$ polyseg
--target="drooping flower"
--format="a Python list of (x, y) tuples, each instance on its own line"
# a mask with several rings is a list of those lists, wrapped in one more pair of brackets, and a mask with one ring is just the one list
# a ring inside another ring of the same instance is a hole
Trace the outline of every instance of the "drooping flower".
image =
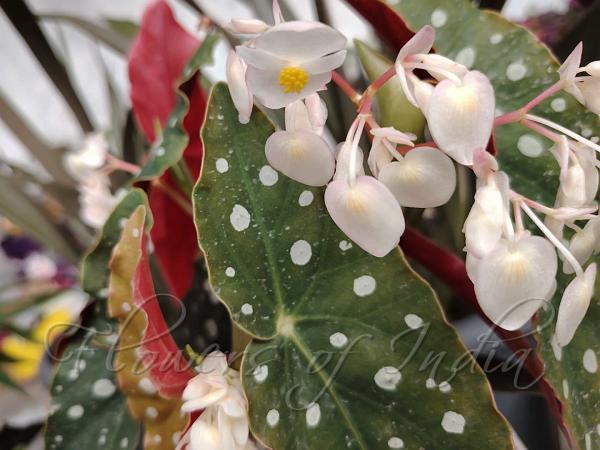
[(331, 80), (331, 72), (342, 64), (346, 55), (346, 39), (342, 34), (330, 27), (317, 22), (303, 21), (292, 21), (275, 25), (254, 39), (250, 45), (236, 46), (236, 52), (248, 65), (246, 80), (249, 88), (262, 104), (271, 109), (281, 108), (297, 100), (303, 99), (315, 92)]
[(102, 133), (91, 133), (86, 136), (83, 146), (79, 150), (67, 153), (64, 160), (65, 166), (70, 175), (74, 178), (79, 181), (85, 180), (90, 173), (99, 169), (105, 164), (108, 156), (108, 143)]
[(325, 193), (325, 203), (330, 215), (335, 223), (345, 234), (361, 248), (374, 256), (383, 257), (397, 246), (405, 227), (404, 219), (401, 208), (393, 195), (384, 184), (372, 177), (363, 175), (357, 177), (354, 184), (350, 184), (345, 178), (332, 181), (327, 187)]
[(245, 78), (247, 68), (245, 63), (234, 51), (230, 51), (227, 58), (226, 65), (226, 76), (232, 100), (239, 114), (239, 122), (246, 125), (249, 121), (253, 106), (253, 97), (247, 86)]
[(563, 294), (559, 308), (555, 332), (557, 343), (562, 347), (567, 346), (574, 336), (576, 330), (584, 318), (593, 295), (597, 269), (596, 263), (589, 265), (585, 271), (574, 278), (568, 285)]
[(198, 369), (199, 374), (188, 382), (182, 397), (184, 401), (181, 411), (188, 412), (204, 410), (201, 415), (192, 425), (186, 438), (189, 450), (221, 450), (225, 449), (238, 450), (248, 450), (256, 448), (249, 438), (249, 430), (247, 410), (247, 403), (241, 389), (239, 378), (239, 373), (228, 367), (225, 355), (220, 352), (213, 352), (206, 357)]
[(292, 103), (286, 107), (285, 116), (286, 130), (278, 131), (272, 134), (267, 140), (265, 147), (265, 153), (270, 165), (287, 176), (299, 182), (312, 186), (323, 186), (332, 178), (335, 168), (335, 158), (329, 145), (321, 136), (326, 115), (318, 98), (311, 100), (311, 109), (301, 100)]
[(108, 177), (99, 172), (89, 174), (87, 178), (80, 183), (79, 187), (80, 217), (84, 223), (93, 228), (98, 229), (102, 227), (121, 198), (121, 195), (112, 195)]
[(486, 148), (492, 132), (495, 112), (495, 99), (494, 90), (488, 78), (479, 71), (471, 71), (466, 74), (459, 83), (451, 79), (442, 80), (434, 89), (429, 100), (427, 112), (428, 125), (432, 136), (438, 147), (459, 163), (465, 165), (473, 165), (473, 153), (479, 148)]
[[(566, 85), (565, 90), (576, 98), (583, 105), (596, 114), (600, 114), (600, 61), (595, 61), (584, 67), (580, 67), (582, 55), (583, 46), (580, 42), (561, 66), (558, 71), (561, 78)], [(576, 76), (582, 72), (587, 72), (589, 76)]]
[(474, 283), (478, 301), (485, 314), (496, 324), (507, 330), (514, 330), (523, 326), (548, 299), (553, 294), (556, 284), (555, 280), (557, 269), (557, 257), (553, 245), (544, 238), (524, 234), (513, 240), (505, 239), (500, 240), (491, 252), (481, 258), (475, 270)]

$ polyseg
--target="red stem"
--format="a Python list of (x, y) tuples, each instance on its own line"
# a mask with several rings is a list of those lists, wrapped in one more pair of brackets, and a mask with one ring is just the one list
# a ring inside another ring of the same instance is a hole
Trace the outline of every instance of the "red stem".
[(544, 376), (544, 366), (527, 337), (518, 331), (509, 332), (498, 327), (490, 321), (480, 308), (476, 297), (473, 284), (468, 277), (465, 264), (462, 259), (449, 250), (441, 246), (414, 229), (407, 227), (402, 237), (400, 245), (405, 254), (428, 270), (434, 276), (443, 282), (459, 297), (466, 301), (483, 320), (492, 327), (493, 331), (499, 336), (515, 355), (526, 355), (522, 360), (524, 367), (533, 379), (537, 381), (538, 388), (544, 396), (555, 419), (567, 437), (572, 441), (572, 436), (563, 419), (563, 405), (553, 389)]
[(332, 80), (349, 98), (353, 103), (357, 104), (360, 102), (361, 96), (350, 84), (341, 74), (335, 71), (332, 71)]

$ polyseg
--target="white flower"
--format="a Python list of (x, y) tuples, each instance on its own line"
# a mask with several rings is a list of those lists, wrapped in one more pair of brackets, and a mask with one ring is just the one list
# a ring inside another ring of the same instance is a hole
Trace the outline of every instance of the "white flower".
[(557, 259), (555, 250), (551, 243), (543, 238), (524, 234), (513, 240), (501, 239), (490, 253), (482, 257), (474, 270), (474, 284), (478, 301), (484, 313), (497, 325), (508, 330), (514, 330), (523, 326), (553, 293), (556, 285)]
[(65, 165), (69, 173), (76, 179), (81, 181), (85, 180), (90, 173), (99, 169), (105, 164), (108, 154), (108, 144), (102, 133), (91, 133), (86, 136), (84, 144), (79, 150), (67, 153), (64, 160)]
[(359, 147), (356, 148), (354, 156), (353, 157), (352, 142), (345, 141), (338, 144), (336, 150), (336, 164), (335, 173), (333, 179), (335, 180), (342, 179), (347, 181), (351, 178), (350, 173), (351, 158), (356, 157), (356, 167), (354, 176), (365, 175), (363, 164), (364, 160), (364, 151)]
[(465, 165), (472, 165), (475, 149), (486, 148), (492, 132), (495, 112), (495, 99), (494, 90), (488, 78), (478, 71), (471, 71), (466, 74), (459, 83), (450, 79), (442, 80), (435, 88), (429, 99), (427, 114), (428, 125), (432, 136), (438, 147), (459, 163)]
[(93, 228), (98, 229), (102, 227), (119, 201), (120, 196), (114, 196), (110, 190), (108, 177), (98, 172), (88, 174), (87, 178), (81, 181), (79, 188), (80, 194), (79, 198), (80, 206), (80, 216), (84, 223)]
[(259, 34), (265, 31), (269, 28), (268, 24), (261, 20), (255, 19), (232, 19), (228, 24), (227, 28), (234, 33), (241, 34), (250, 35)]
[(239, 119), (240, 123), (244, 124), (248, 123), (252, 112), (253, 104), (252, 94), (248, 89), (245, 78), (247, 66), (234, 51), (230, 51), (227, 58), (226, 65), (226, 76), (232, 100), (239, 114)]
[(35, 252), (27, 257), (24, 262), (24, 266), (23, 268), (25, 277), (32, 280), (39, 279), (51, 279), (57, 274), (57, 265), (53, 259), (43, 253)]
[(213, 352), (207, 356), (198, 368), (199, 374), (188, 382), (182, 396), (183, 401), (182, 412), (190, 412), (204, 410), (201, 415), (191, 426), (188, 437), (190, 450), (247, 450), (255, 448), (249, 439), (249, 429), (247, 411), (247, 404), (242, 392), (238, 373), (228, 367), (225, 355), (220, 352)]
[(327, 187), (325, 193), (325, 203), (331, 217), (338, 227), (353, 241), (361, 248), (374, 256), (383, 257), (397, 246), (405, 227), (404, 219), (401, 208), (392, 193), (380, 182), (374, 178), (365, 175), (356, 177), (354, 184), (349, 183), (345, 178), (332, 181)]
[[(575, 97), (580, 103), (596, 114), (600, 114), (600, 61), (593, 62), (580, 69), (583, 46), (580, 42), (558, 70), (561, 79), (566, 83), (565, 90)], [(590, 76), (576, 76), (581, 72), (587, 72)]]
[[(600, 218), (596, 218), (588, 221), (583, 229), (575, 233), (569, 244), (569, 251), (582, 266), (595, 253), (600, 252)], [(563, 265), (563, 272), (566, 274), (571, 274), (576, 271), (566, 259)]]
[(597, 269), (596, 264), (594, 263), (588, 266), (584, 273), (577, 275), (566, 288), (563, 294), (559, 308), (555, 332), (557, 343), (562, 347), (567, 345), (572, 339), (577, 328), (585, 316), (594, 292), (594, 288)]
[(275, 109), (283, 107), (297, 100), (303, 99), (315, 92), (331, 80), (331, 72), (343, 63), (346, 53), (346, 38), (333, 28), (317, 22), (303, 21), (292, 21), (275, 25), (254, 39), (249, 46), (237, 46), (236, 50), (239, 55), (248, 65), (246, 80), (249, 88), (262, 104), (269, 108)]
[(318, 94), (312, 94), (317, 96), (316, 101), (313, 97), (310, 102), (311, 110), (300, 100), (292, 103), (286, 107), (285, 114), (286, 130), (273, 133), (267, 140), (265, 146), (265, 153), (270, 165), (277, 170), (296, 181), (312, 186), (323, 186), (332, 178), (335, 168), (335, 158), (329, 145), (321, 136), (326, 115), (323, 111)]
[(473, 206), (464, 224), (464, 230), (466, 242), (466, 250), (478, 258), (482, 257), (492, 251), (502, 236), (504, 224), (511, 219), (508, 215), (508, 197), (509, 183), (507, 175), (503, 172), (491, 173), (486, 176), (485, 181), (480, 179)]
[(421, 208), (436, 207), (447, 203), (456, 188), (456, 175), (453, 161), (438, 149), (427, 147), (418, 147), (409, 151), (403, 158), (398, 155), (398, 160), (384, 166), (379, 173), (378, 178), (394, 195), (401, 206)]

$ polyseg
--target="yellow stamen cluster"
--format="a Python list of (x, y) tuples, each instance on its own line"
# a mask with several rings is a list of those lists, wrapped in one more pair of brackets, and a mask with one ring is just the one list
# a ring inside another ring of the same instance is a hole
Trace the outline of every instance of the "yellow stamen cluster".
[(297, 93), (301, 92), (308, 82), (309, 78), (309, 74), (305, 70), (301, 68), (292, 66), (282, 68), (279, 74), (279, 84), (282, 86), (284, 93)]

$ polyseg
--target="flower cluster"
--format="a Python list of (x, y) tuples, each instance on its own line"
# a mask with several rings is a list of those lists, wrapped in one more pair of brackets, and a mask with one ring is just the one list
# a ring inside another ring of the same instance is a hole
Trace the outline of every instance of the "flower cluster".
[(92, 133), (86, 137), (83, 145), (79, 150), (67, 153), (64, 160), (65, 166), (68, 172), (77, 183), (79, 192), (80, 216), (85, 224), (95, 229), (101, 228), (118, 202), (120, 197), (111, 193), (110, 182), (108, 175), (110, 170), (109, 165), (111, 160), (108, 150), (108, 144), (102, 133)]
[[(468, 272), (483, 310), (495, 323), (509, 330), (521, 328), (555, 292), (558, 267), (556, 249), (563, 260), (563, 272), (576, 275), (563, 294), (557, 322), (557, 340), (560, 345), (567, 345), (590, 303), (596, 271), (595, 264), (582, 268), (588, 259), (600, 250), (600, 226), (595, 199), (598, 189), (597, 144), (555, 123), (529, 113), (541, 101), (564, 89), (595, 113), (600, 112), (600, 62), (594, 62), (580, 69), (581, 44), (559, 69), (560, 80), (517, 111), (496, 118), (494, 89), (486, 76), (443, 56), (431, 53), (436, 31), (430, 26), (423, 27), (398, 53), (394, 68), (386, 72), (361, 95), (351, 95), (358, 105), (358, 112), (345, 141), (333, 149), (323, 137), (327, 111), (318, 94), (332, 78), (332, 71), (343, 63), (345, 39), (336, 31), (322, 24), (310, 22), (284, 22), (274, 1), (275, 25), (271, 27), (261, 21), (232, 21), (231, 29), (237, 33), (251, 34), (250, 40), (229, 55), (228, 74), (232, 97), (244, 124), (250, 119), (253, 97), (268, 108), (285, 108), (285, 130), (275, 132), (267, 141), (265, 151), (270, 164), (288, 177), (311, 186), (325, 186), (325, 203), (331, 217), (341, 230), (361, 248), (376, 256), (383, 257), (397, 246), (405, 227), (402, 207), (428, 208), (443, 205), (451, 198), (456, 186), (455, 163), (471, 168), (477, 176), (477, 190), (472, 208), (464, 226)], [(518, 122), (556, 143), (551, 150), (560, 167), (560, 185), (553, 208), (546, 207), (511, 190), (509, 179), (486, 149), (495, 127)], [(373, 94), (392, 76), (398, 77), (405, 97), (423, 113), (432, 141), (415, 145), (417, 137), (393, 128), (378, 126), (371, 112)], [(372, 142), (368, 158), (369, 175), (365, 173), (363, 162), (364, 154), (358, 143), (366, 129)], [(525, 230), (521, 213), (528, 215), (545, 237), (536, 236)], [(564, 227), (575, 230), (574, 236), (566, 241)], [(425, 80), (413, 72), (418, 69), (431, 77)], [(546, 216), (544, 224), (533, 210), (538, 210)], [(347, 92), (353, 89), (334, 79)]]
[(239, 373), (229, 368), (224, 354), (220, 352), (213, 352), (206, 356), (202, 363), (197, 369), (199, 374), (189, 381), (183, 393), (183, 401), (182, 412), (188, 413), (195, 412), (202, 412), (201, 416), (192, 424), (189, 430), (180, 442), (179, 448), (185, 444), (189, 450), (252, 450), (256, 448), (254, 444), (249, 438), (249, 430), (247, 410), (247, 403), (242, 391)]

